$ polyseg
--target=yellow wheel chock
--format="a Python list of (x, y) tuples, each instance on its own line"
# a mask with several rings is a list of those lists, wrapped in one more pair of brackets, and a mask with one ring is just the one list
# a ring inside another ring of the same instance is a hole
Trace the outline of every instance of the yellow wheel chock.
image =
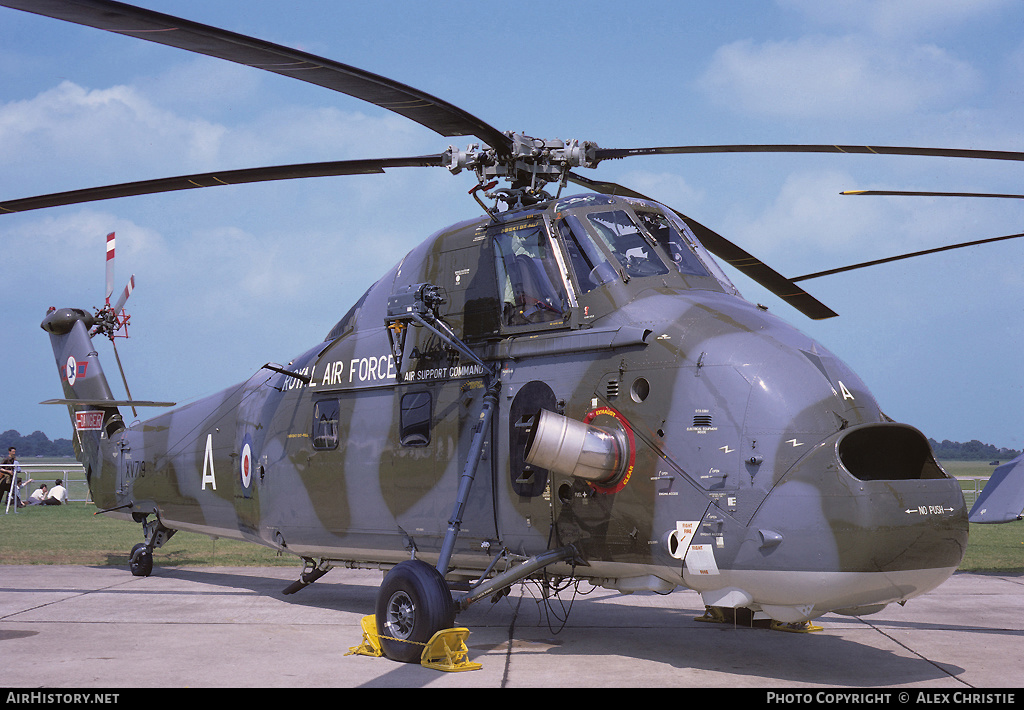
[(351, 649), (344, 655), (362, 655), (374, 657), (382, 656), (383, 654), (376, 628), (375, 615), (370, 615), (362, 617), (361, 626), (363, 634), (361, 645), (349, 648)]
[(451, 628), (441, 630), (435, 633), (429, 641), (421, 655), (421, 665), (425, 667), (448, 672), (455, 672), (481, 669), (483, 664), (466, 660), (468, 650), (465, 641), (470, 632), (465, 628)]
[[(408, 641), (423, 646), (420, 663), (425, 667), (448, 672), (455, 672), (482, 669), (482, 664), (466, 660), (468, 649), (465, 642), (470, 632), (465, 628), (451, 628), (437, 631), (426, 644)], [(347, 655), (362, 655), (377, 657), (384, 656), (376, 628), (375, 615), (362, 617), (361, 624), (363, 635), (362, 642), (359, 646), (351, 647)]]
[(788, 623), (778, 622), (773, 620), (771, 627), (772, 630), (793, 633), (810, 633), (822, 631), (823, 627), (813, 624), (808, 621), (804, 622)]

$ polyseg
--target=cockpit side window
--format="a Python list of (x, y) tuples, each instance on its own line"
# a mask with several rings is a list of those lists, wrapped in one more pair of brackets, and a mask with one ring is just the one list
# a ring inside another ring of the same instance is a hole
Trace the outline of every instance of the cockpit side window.
[(668, 269), (629, 214), (623, 210), (592, 213), (587, 215), (588, 220), (607, 248), (623, 268), (627, 277), (638, 277), (667, 274)]
[(493, 233), (499, 289), (502, 300), (502, 318), (505, 325), (521, 325), (562, 320), (566, 300), (557, 262), (547, 241), (541, 219), (503, 226)]
[(664, 215), (660, 213), (641, 211), (636, 211), (637, 216), (643, 227), (647, 230), (670, 257), (678, 270), (684, 274), (703, 276), (710, 275), (688, 242), (680, 233), (677, 227)]
[(579, 287), (582, 292), (588, 292), (617, 278), (619, 274), (588, 234), (576, 216), (570, 214), (557, 221), (557, 228), (569, 258), (570, 265), (576, 276)]

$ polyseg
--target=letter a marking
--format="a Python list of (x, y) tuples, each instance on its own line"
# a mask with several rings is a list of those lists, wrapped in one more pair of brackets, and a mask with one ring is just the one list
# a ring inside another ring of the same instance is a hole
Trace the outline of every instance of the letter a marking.
[(216, 490), (216, 486), (214, 464), (212, 448), (212, 434), (208, 434), (205, 451), (203, 469), (201, 490), (205, 490), (207, 482), (211, 483), (212, 490)]
[(845, 400), (849, 399), (850, 400), (855, 400), (854, 395), (850, 392), (842, 381), (837, 381), (841, 389), (843, 398)]

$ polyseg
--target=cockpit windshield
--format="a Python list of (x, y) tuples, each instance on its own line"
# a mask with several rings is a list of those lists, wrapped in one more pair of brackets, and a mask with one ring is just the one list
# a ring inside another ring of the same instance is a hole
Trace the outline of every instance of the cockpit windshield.
[[(723, 274), (712, 273), (700, 246), (684, 224), (673, 215), (658, 209), (658, 205), (638, 202), (629, 205), (630, 209), (616, 208), (608, 203), (574, 198), (565, 205), (566, 211), (556, 213), (555, 225), (582, 294), (618, 278), (628, 282), (631, 278), (662, 275), (675, 271), (685, 276), (712, 277), (724, 286), (728, 283)], [(572, 209), (584, 206), (602, 206), (594, 210)]]
[(624, 209), (587, 214), (587, 219), (608, 250), (623, 268), (627, 277), (636, 277), (667, 274), (668, 270), (630, 215)]
[[(620, 208), (581, 214), (566, 214), (555, 223), (582, 292), (588, 292), (616, 278), (627, 281), (631, 278), (668, 274), (670, 269), (631, 213)], [(665, 254), (672, 254), (668, 244), (670, 237), (661, 232)], [(649, 215), (647, 221), (653, 220), (654, 215)], [(675, 239), (682, 240), (676, 232)]]
[(684, 274), (703, 276), (710, 275), (687, 241), (683, 237), (676, 225), (660, 212), (650, 212), (637, 210), (636, 214), (642, 225), (670, 257), (678, 270)]

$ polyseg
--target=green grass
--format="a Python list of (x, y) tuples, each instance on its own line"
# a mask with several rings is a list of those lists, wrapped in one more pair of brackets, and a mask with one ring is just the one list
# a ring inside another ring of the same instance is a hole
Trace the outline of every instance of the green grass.
[[(988, 572), (1024, 572), (1024, 520), (1005, 524), (970, 524), (968, 548), (959, 569), (965, 571)], [(968, 508), (973, 505), (976, 496), (983, 488), (985, 483), (995, 468), (986, 461), (944, 461), (940, 463), (948, 474), (959, 478)]]
[(1024, 520), (1001, 524), (970, 524), (968, 548), (959, 569), (963, 571), (982, 572), (1024, 572)]
[[(71, 503), (64, 506), (31, 506), (5, 516), (0, 507), (0, 564), (67, 564), (127, 566), (128, 555), (132, 547), (143, 540), (141, 525), (94, 514), (97, 508), (88, 503)], [(214, 539), (194, 533), (180, 532), (154, 554), (154, 565), (161, 566), (298, 566), (298, 559), (255, 544), (225, 539)], [(1024, 521), (997, 525), (971, 525), (968, 548), (960, 570), (979, 572), (1024, 572)], [(941, 463), (950, 475), (986, 479), (994, 469), (985, 462), (954, 462)], [(968, 506), (973, 503), (976, 488), (981, 489), (983, 482), (976, 487), (970, 480), (961, 480)]]
[[(140, 525), (95, 514), (95, 505), (83, 503), (71, 503), (61, 506), (30, 506), (4, 515), (0, 507), (0, 564), (54, 564), (127, 566), (128, 556), (132, 547), (144, 539)], [(278, 555), (276, 551), (254, 544), (234, 540), (216, 539), (194, 533), (178, 532), (154, 554), (154, 566), (299, 566), (299, 559), (292, 555)]]

